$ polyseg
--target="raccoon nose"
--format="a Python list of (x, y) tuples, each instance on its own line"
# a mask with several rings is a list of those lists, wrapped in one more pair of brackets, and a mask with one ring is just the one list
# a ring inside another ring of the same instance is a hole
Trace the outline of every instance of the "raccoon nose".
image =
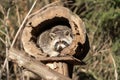
[(60, 46), (58, 50), (56, 51), (60, 52), (64, 49)]

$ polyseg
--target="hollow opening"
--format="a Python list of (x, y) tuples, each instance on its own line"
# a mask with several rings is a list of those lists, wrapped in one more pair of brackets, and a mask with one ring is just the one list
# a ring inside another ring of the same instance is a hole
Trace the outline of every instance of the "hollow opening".
[(38, 26), (34, 27), (33, 28), (31, 33), (32, 35), (32, 39), (30, 40), (33, 40), (36, 44), (37, 38), (42, 32), (43, 32), (50, 29), (55, 26), (58, 25), (63, 25), (67, 26), (71, 28), (70, 24), (69, 23), (68, 19), (67, 19), (63, 17), (54, 17), (54, 18), (46, 20), (40, 23)]

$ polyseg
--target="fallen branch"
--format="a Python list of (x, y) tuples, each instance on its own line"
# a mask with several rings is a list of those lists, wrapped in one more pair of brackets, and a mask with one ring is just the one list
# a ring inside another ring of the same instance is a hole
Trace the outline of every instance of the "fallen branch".
[(31, 71), (32, 72), (33, 72), (44, 79), (49, 80), (71, 80), (71, 79), (65, 76), (64, 76), (61, 74), (53, 70), (46, 66), (42, 63), (40, 61), (36, 61), (35, 59), (28, 57), (25, 53), (25, 52), (17, 50), (17, 49), (12, 48), (12, 49), (9, 50), (9, 59), (10, 59), (14, 62), (18, 64), (18, 65), (23, 67)]

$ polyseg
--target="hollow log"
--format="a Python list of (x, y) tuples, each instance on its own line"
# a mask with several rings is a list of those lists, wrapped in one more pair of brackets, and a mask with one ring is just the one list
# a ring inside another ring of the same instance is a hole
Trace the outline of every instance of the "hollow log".
[[(38, 36), (43, 32), (53, 27), (53, 26), (60, 25), (64, 25), (70, 27), (72, 31), (72, 33), (74, 37), (72, 43), (67, 47), (61, 51), (61, 54), (66, 54), (70, 56), (73, 56), (77, 54), (77, 56), (80, 55), (80, 59), (81, 55), (85, 55), (79, 60), (83, 59), (88, 51), (87, 50), (85, 54), (84, 51), (85, 48), (84, 44), (86, 44), (86, 31), (84, 23), (77, 15), (71, 12), (68, 8), (55, 4), (51, 4), (46, 6), (34, 13), (30, 15), (27, 21), (23, 30), (21, 39), (25, 52), (33, 57), (35, 57), (36, 60), (45, 59), (45, 58), (51, 60), (47, 62), (46, 65), (58, 72), (64, 74), (62, 75), (68, 76), (69, 70), (68, 72), (69, 65), (68, 67), (68, 63), (66, 63), (67, 59), (65, 61), (62, 57), (62, 61), (60, 57), (57, 58), (60, 60), (56, 61), (55, 58), (47, 58), (46, 54), (36, 45), (37, 39)], [(59, 67), (59, 63), (61, 65), (62, 67)], [(40, 60), (43, 62), (46, 60)], [(70, 64), (74, 65), (72, 64), (73, 60), (71, 60), (72, 62)], [(56, 66), (55, 68), (50, 66)], [(54, 62), (51, 63), (52, 59)], [(56, 68), (56, 67), (58, 67), (57, 71)], [(75, 61), (76, 63), (78, 62), (76, 61)], [(62, 79), (65, 80), (67, 79)], [(68, 62), (70, 62), (69, 60)], [(71, 68), (70, 70), (72, 70)]]
[(25, 50), (28, 54), (33, 56), (37, 58), (42, 57), (40, 56), (44, 57), (46, 55), (36, 46), (36, 42), (38, 35), (39, 35), (44, 31), (56, 25), (64, 25), (68, 26), (72, 29), (72, 33), (74, 36), (74, 38), (71, 45), (66, 48), (61, 52), (61, 54), (65, 54), (74, 55), (76, 50), (79, 45), (77, 44), (79, 43), (83, 45), (85, 43), (86, 39), (86, 31), (84, 23), (77, 15), (72, 13), (69, 9), (62, 6), (53, 5), (49, 5), (51, 6), (48, 6), (30, 15), (26, 24), (25, 23), (25, 27), (22, 34), (22, 39), (21, 37), (23, 45), (23, 46)]

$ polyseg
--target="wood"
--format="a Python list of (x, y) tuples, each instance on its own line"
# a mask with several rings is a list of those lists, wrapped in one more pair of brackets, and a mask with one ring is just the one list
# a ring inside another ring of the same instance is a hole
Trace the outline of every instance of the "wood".
[(56, 71), (61, 74), (67, 77), (69, 77), (69, 74), (68, 67), (67, 63), (63, 62), (53, 62), (51, 63), (47, 63), (46, 65), (48, 66), (55, 71)]
[[(23, 30), (21, 39), (25, 52), (22, 52), (25, 54), (27, 54), (31, 56), (35, 57), (35, 60), (32, 60), (32, 62), (36, 62), (32, 64), (36, 65), (34, 67), (38, 68), (36, 61), (40, 63), (39, 65), (43, 65), (42, 63), (46, 64), (47, 65), (51, 68), (58, 72), (64, 75), (67, 76), (71, 73), (68, 70), (69, 67), (68, 64), (72, 64), (72, 66), (77, 64), (82, 64), (82, 63), (79, 58), (77, 59), (72, 56), (78, 53), (78, 55), (84, 55), (80, 53), (82, 53), (83, 49), (83, 45), (85, 44), (86, 40), (86, 31), (84, 23), (77, 15), (71, 12), (68, 8), (64, 7), (60, 4), (56, 2), (56, 3), (49, 4), (44, 7), (36, 12), (30, 15), (29, 18), (28, 18)], [(44, 31), (53, 27), (57, 25), (65, 25), (71, 28), (72, 32), (72, 33), (74, 36), (72, 43), (69, 46), (62, 50), (60, 54), (63, 55), (70, 55), (66, 57), (47, 57), (42, 51), (36, 44), (38, 36)], [(53, 70), (52, 71), (52, 72), (47, 69), (44, 64), (44, 67), (42, 66), (39, 67), (43, 70), (46, 69), (45, 71), (49, 73), (51, 72), (51, 75), (56, 77), (57, 76), (57, 78), (62, 78), (62, 79), (63, 80), (67, 80), (66, 76), (65, 79), (60, 76), (55, 75)], [(29, 67), (24, 64), (21, 65), (28, 69), (29, 69), (39, 75), (46, 79), (46, 77), (47, 75), (47, 78), (50, 77), (48, 73), (48, 75), (43, 73), (39, 73), (36, 71), (31, 70), (32, 68)], [(16, 52), (16, 51), (12, 50), (11, 53), (22, 53), (21, 51)], [(79, 44), (81, 44), (80, 48), (79, 49), (81, 50), (78, 51)], [(25, 63), (32, 63), (26, 61), (25, 61)], [(15, 56), (17, 57), (17, 55), (12, 54)], [(17, 63), (20, 65), (20, 64), (18, 61)], [(20, 59), (16, 60), (19, 61)], [(72, 68), (71, 67), (71, 72), (72, 70)], [(85, 54), (84, 54), (85, 56), (87, 55)], [(50, 66), (52, 65), (53, 67)], [(19, 54), (21, 55), (23, 54)], [(28, 65), (30, 64), (26, 64)], [(53, 78), (52, 80), (54, 80)], [(58, 80), (60, 79), (56, 79)], [(79, 52), (76, 52), (77, 51)], [(23, 59), (24, 61), (24, 58)], [(30, 59), (31, 60), (31, 57)], [(48, 80), (50, 79), (47, 79)]]
[(46, 80), (71, 80), (71, 79), (65, 76), (64, 76), (61, 74), (53, 70), (46, 66), (42, 63), (37, 61), (36, 60), (31, 58), (24, 54), (24, 52), (22, 52), (13, 48), (9, 50), (9, 59), (10, 59), (14, 62), (18, 64), (18, 65), (27, 69), (41, 77)]
[[(78, 46), (78, 42), (79, 43), (83, 45), (85, 43), (86, 39), (86, 31), (84, 23), (77, 15), (71, 12), (68, 8), (61, 6), (57, 4), (50, 4), (46, 6), (34, 13), (30, 15), (25, 25), (25, 27), (23, 31), (21, 39), (22, 39), (23, 46), (26, 53), (28, 53), (28, 54), (33, 56), (38, 59), (39, 58), (41, 58), (41, 56), (45, 57), (44, 53), (42, 53), (42, 52), (36, 45), (36, 43), (35, 43), (38, 36), (36, 36), (40, 34), (38, 33), (43, 31), (40, 30), (45, 30), (42, 28), (46, 28), (47, 29), (52, 26), (56, 25), (60, 24), (58, 25), (65, 25), (71, 27), (73, 35), (74, 35), (74, 38), (72, 44), (69, 44), (71, 45), (67, 47), (60, 53), (63, 54), (67, 54), (72, 55), (76, 54), (76, 50)], [(82, 52), (79, 52), (80, 56), (81, 55), (80, 53)], [(49, 26), (50, 24), (51, 26)]]
[(69, 63), (75, 65), (81, 65), (83, 62), (78, 59), (71, 56), (68, 56), (64, 57), (44, 57), (38, 60), (39, 61), (44, 62), (42, 63), (51, 62), (64, 62)]

